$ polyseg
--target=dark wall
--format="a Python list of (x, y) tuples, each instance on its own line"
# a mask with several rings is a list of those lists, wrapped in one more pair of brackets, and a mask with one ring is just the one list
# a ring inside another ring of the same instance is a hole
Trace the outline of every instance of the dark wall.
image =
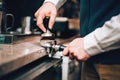
[(37, 10), (42, 4), (44, 0), (4, 0), (6, 9), (6, 13), (12, 13), (14, 15), (15, 19), (14, 28), (13, 26), (14, 30), (19, 27), (21, 26), (21, 18), (25, 16), (29, 16), (34, 17), (34, 14)]

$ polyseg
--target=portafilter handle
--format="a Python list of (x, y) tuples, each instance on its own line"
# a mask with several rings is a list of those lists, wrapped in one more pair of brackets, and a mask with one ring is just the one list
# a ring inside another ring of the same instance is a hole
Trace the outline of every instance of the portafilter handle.
[(60, 45), (54, 45), (51, 47), (57, 51), (63, 51), (64, 50), (66, 46)]
[(59, 51), (63, 51), (64, 50), (66, 46), (60, 45), (59, 48), (58, 52)]

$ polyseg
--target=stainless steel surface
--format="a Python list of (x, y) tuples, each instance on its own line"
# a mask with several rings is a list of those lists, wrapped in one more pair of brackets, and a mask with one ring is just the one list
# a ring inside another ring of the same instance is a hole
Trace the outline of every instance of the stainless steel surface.
[[(43, 58), (38, 60), (33, 62), (34, 63), (29, 64), (26, 66), (12, 73), (8, 76), (7, 77), (5, 76), (0, 79), (1, 80), (1, 79), (4, 80), (44, 80), (44, 78), (48, 76), (48, 73), (47, 71), (50, 71), (51, 68), (54, 68), (55, 70), (55, 65), (59, 65), (61, 61), (60, 59), (56, 59), (45, 57)], [(43, 72), (44, 74), (45, 72), (44, 76), (43, 78)], [(39, 77), (39, 79), (35, 79), (38, 77)], [(46, 71), (47, 73), (45, 73)], [(20, 74), (17, 74), (18, 73)]]
[(45, 60), (37, 66), (26, 73), (22, 75), (24, 76), (22, 76), (16, 79), (21, 80), (19, 79), (24, 80), (33, 80), (33, 78), (34, 78), (44, 73), (44, 72), (52, 67), (53, 67), (58, 64), (61, 60), (53, 59), (48, 59), (48, 58)]

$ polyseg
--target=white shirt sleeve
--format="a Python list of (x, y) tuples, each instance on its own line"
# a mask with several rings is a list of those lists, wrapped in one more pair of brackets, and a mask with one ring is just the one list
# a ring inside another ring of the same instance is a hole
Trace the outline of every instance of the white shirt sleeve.
[(119, 15), (112, 17), (111, 20), (106, 22), (101, 28), (97, 28), (97, 29), (86, 36), (84, 38), (84, 47), (87, 52), (92, 56), (99, 54), (102, 52), (105, 52), (111, 50), (120, 48), (120, 13)]
[(57, 9), (58, 9), (68, 0), (46, 0), (43, 2), (51, 2), (56, 5)]

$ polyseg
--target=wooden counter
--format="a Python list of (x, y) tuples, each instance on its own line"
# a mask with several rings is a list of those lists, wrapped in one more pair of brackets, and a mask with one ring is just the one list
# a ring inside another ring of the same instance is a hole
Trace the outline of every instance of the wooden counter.
[(38, 59), (46, 55), (46, 53), (44, 49), (45, 48), (42, 48), (39, 44), (39, 37), (34, 37), (36, 36), (32, 37), (24, 38), (24, 39), (19, 41), (12, 45), (10, 44), (0, 44), (0, 76), (1, 76), (17, 69), (25, 65)]

